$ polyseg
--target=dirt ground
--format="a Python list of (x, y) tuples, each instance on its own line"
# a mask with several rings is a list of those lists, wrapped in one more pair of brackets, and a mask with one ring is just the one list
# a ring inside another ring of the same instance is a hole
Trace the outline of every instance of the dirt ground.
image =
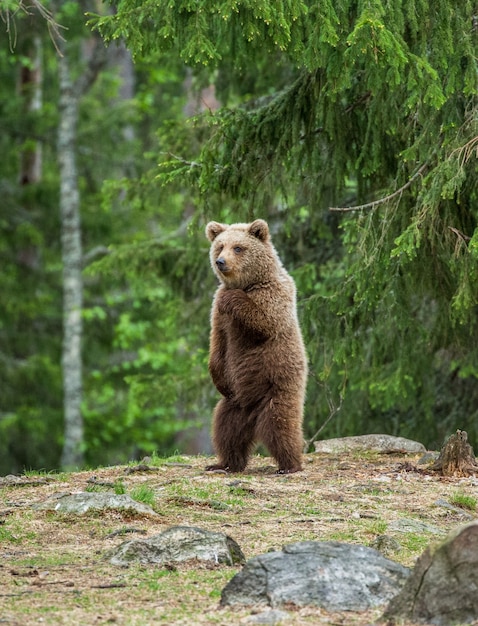
[[(47, 624), (77, 625), (106, 624), (128, 625), (171, 624), (246, 624), (265, 608), (222, 608), (219, 604), (221, 590), (241, 567), (210, 566), (203, 563), (170, 564), (166, 567), (137, 565), (123, 568), (108, 563), (108, 550), (131, 538), (146, 538), (177, 525), (189, 525), (227, 533), (239, 543), (247, 559), (290, 543), (306, 540), (332, 540), (376, 546), (376, 539), (385, 535), (399, 542), (387, 557), (410, 567), (429, 544), (443, 538), (450, 530), (476, 517), (476, 509), (459, 507), (465, 498), (478, 499), (477, 478), (443, 478), (417, 464), (418, 457), (370, 454), (337, 456), (312, 454), (305, 456), (305, 471), (287, 476), (277, 476), (271, 459), (256, 456), (245, 473), (232, 475), (204, 473), (203, 468), (210, 460), (201, 456), (151, 462), (149, 470), (135, 471), (134, 466), (111, 467), (70, 474), (37, 474), (0, 478), (0, 624), (16, 625)], [(35, 510), (32, 506), (55, 494), (96, 490), (113, 491), (119, 487), (139, 500), (138, 492), (148, 495), (158, 516), (138, 516), (119, 511), (106, 511), (77, 515)], [(317, 607), (287, 607), (287, 625), (315, 624), (365, 626), (377, 622), (383, 609), (360, 613), (328, 613)]]

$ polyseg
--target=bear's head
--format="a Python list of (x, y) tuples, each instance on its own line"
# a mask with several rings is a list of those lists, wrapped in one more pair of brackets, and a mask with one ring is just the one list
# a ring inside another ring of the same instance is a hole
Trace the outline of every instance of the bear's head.
[(206, 236), (211, 242), (210, 258), (212, 267), (221, 282), (228, 288), (246, 289), (256, 284), (269, 282), (272, 277), (277, 274), (280, 263), (270, 239), (268, 224), (263, 219), (258, 219), (249, 224), (240, 223), (229, 225), (212, 222), (208, 223), (206, 229)]

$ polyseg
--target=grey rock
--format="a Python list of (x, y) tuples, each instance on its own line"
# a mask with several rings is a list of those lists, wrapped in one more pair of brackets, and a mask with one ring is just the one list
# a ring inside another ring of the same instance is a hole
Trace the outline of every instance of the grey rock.
[(230, 537), (222, 533), (212, 532), (195, 527), (181, 526), (174, 526), (161, 533), (144, 540), (133, 540), (124, 542), (114, 549), (109, 551), (108, 558), (113, 565), (127, 565), (133, 562), (161, 564), (165, 563), (186, 561), (196, 559), (203, 561), (209, 561), (216, 564), (224, 564), (231, 565), (245, 562), (245, 558), (239, 545)]
[(388, 623), (402, 623), (405, 619), (417, 623), (433, 624), (437, 626), (449, 626), (453, 624), (469, 624), (478, 619), (478, 520), (453, 531), (439, 546), (430, 547), (419, 557), (411, 575), (399, 594), (390, 603), (382, 619)]
[(425, 446), (418, 442), (400, 437), (396, 437), (384, 434), (370, 434), (366, 435), (338, 438), (319, 441), (314, 443), (316, 453), (339, 453), (357, 451), (369, 451), (385, 453), (404, 453), (415, 454), (427, 452)]
[(221, 605), (262, 605), (279, 608), (290, 603), (299, 606), (318, 606), (330, 611), (361, 611), (384, 604), (399, 592), (409, 574), (408, 569), (384, 557), (375, 549), (332, 541), (326, 542), (307, 541), (285, 546), (282, 551), (272, 552), (252, 558), (245, 566), (222, 590)]
[(402, 518), (392, 521), (389, 525), (387, 530), (404, 533), (419, 533), (444, 534), (445, 531), (433, 525), (414, 519)]
[(11, 487), (16, 486), (22, 487), (23, 486), (31, 486), (44, 485), (42, 484), (53, 482), (55, 478), (48, 476), (37, 477), (19, 476), (10, 474), (4, 477), (0, 477), (0, 487), (5, 486)]
[(251, 616), (245, 619), (243, 623), (250, 624), (264, 624), (272, 626), (275, 626), (283, 623), (290, 619), (290, 615), (287, 612), (275, 609), (271, 609)]
[(453, 505), (443, 499), (439, 499), (435, 501), (435, 505), (438, 506), (443, 507), (449, 510), (464, 519), (470, 520), (475, 519), (475, 516), (459, 507)]
[(377, 550), (385, 556), (393, 555), (401, 551), (401, 546), (399, 542), (394, 538), (388, 535), (378, 535), (375, 539), (369, 546)]
[(427, 451), (417, 462), (419, 465), (423, 465), (432, 463), (436, 461), (439, 457), (439, 451)]
[(73, 494), (57, 494), (43, 502), (32, 505), (37, 510), (49, 510), (63, 513), (80, 514), (84, 514), (92, 510), (124, 510), (151, 516), (157, 516), (157, 513), (149, 506), (139, 502), (134, 501), (131, 497), (125, 494), (114, 494), (95, 492), (81, 492)]

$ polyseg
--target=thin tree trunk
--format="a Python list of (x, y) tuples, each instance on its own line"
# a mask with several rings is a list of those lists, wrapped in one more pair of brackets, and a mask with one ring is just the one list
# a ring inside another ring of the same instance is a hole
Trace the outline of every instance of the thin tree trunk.
[(79, 99), (75, 93), (70, 74), (67, 51), (58, 60), (60, 94), (59, 99), (60, 118), (58, 136), (58, 157), (60, 176), (60, 194), (61, 236), (63, 268), (63, 328), (62, 365), (64, 400), (64, 444), (61, 461), (62, 468), (81, 466), (84, 461), (83, 443), (84, 439), (84, 430), (81, 410), (82, 390), (82, 357), (81, 353), (82, 333), (82, 308), (83, 300), (81, 222), (80, 217), (80, 202), (75, 150)]
[[(42, 106), (43, 92), (42, 40), (38, 34), (26, 38), (22, 46), (23, 54), (28, 60), (18, 64), (17, 85), (17, 92), (20, 98), (22, 113), (28, 122), (26, 134), (22, 136), (19, 158), (18, 183), (26, 187), (40, 182), (42, 178), (42, 144), (33, 129), (32, 118), (40, 112)], [(31, 241), (24, 243), (18, 251), (17, 259), (19, 264), (32, 271), (38, 270), (41, 265), (41, 254), (39, 246)], [(31, 208), (28, 199), (31, 194), (25, 194), (23, 209), (28, 216)]]
[[(26, 115), (37, 112), (42, 108), (42, 45), (40, 35), (35, 35), (30, 41), (26, 55), (30, 63), (23, 63), (19, 72), (18, 89), (20, 95), (24, 103), (24, 109)], [(19, 181), (21, 185), (26, 185), (35, 183), (41, 181), (42, 169), (42, 143), (38, 140), (34, 140), (29, 136), (29, 141), (25, 143), (20, 153)]]
[(83, 260), (81, 234), (80, 201), (76, 160), (77, 130), (80, 102), (82, 97), (94, 83), (99, 73), (106, 63), (106, 50), (99, 36), (95, 36), (92, 41), (87, 64), (81, 76), (73, 83), (71, 77), (68, 59), (68, 46), (61, 44), (61, 55), (58, 60), (59, 86), (60, 92), (59, 101), (60, 117), (58, 135), (58, 159), (60, 175), (60, 210), (62, 229), (61, 235), (63, 270), (63, 330), (62, 363), (64, 403), (64, 442), (61, 461), (62, 468), (80, 467), (84, 462), (84, 427), (81, 409), (82, 395), (82, 316), (83, 294), (82, 265)]

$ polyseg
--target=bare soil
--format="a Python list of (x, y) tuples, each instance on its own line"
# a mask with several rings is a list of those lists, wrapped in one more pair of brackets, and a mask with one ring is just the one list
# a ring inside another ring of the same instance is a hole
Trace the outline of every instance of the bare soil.
[[(264, 608), (221, 608), (219, 604), (221, 590), (240, 568), (208, 565), (202, 563), (170, 564), (166, 567), (134, 565), (124, 568), (111, 565), (106, 557), (110, 549), (128, 539), (149, 537), (175, 525), (189, 525), (227, 533), (237, 541), (248, 559), (264, 552), (280, 549), (283, 545), (304, 540), (333, 540), (371, 545), (384, 534), (398, 541), (400, 548), (385, 556), (410, 567), (429, 544), (441, 540), (449, 531), (475, 517), (476, 511), (456, 506), (461, 496), (478, 499), (478, 479), (445, 477), (424, 470), (415, 457), (370, 454), (330, 456), (307, 454), (304, 472), (277, 477), (271, 459), (256, 456), (244, 474), (206, 474), (202, 468), (212, 461), (201, 456), (155, 462), (152, 471), (132, 471), (132, 466), (109, 467), (78, 473), (0, 478), (0, 624), (19, 625), (44, 624), (81, 625), (102, 624), (135, 625), (243, 624)], [(73, 493), (92, 489), (112, 491), (111, 484), (121, 484), (129, 495), (141, 485), (152, 495), (157, 516), (137, 516), (116, 511), (69, 515), (33, 510), (32, 505), (59, 493)], [(382, 610), (359, 613), (330, 613), (315, 607), (287, 607), (289, 626), (308, 624), (367, 626), (379, 620)], [(424, 527), (405, 532), (394, 530), (394, 522), (403, 519), (424, 522)]]

